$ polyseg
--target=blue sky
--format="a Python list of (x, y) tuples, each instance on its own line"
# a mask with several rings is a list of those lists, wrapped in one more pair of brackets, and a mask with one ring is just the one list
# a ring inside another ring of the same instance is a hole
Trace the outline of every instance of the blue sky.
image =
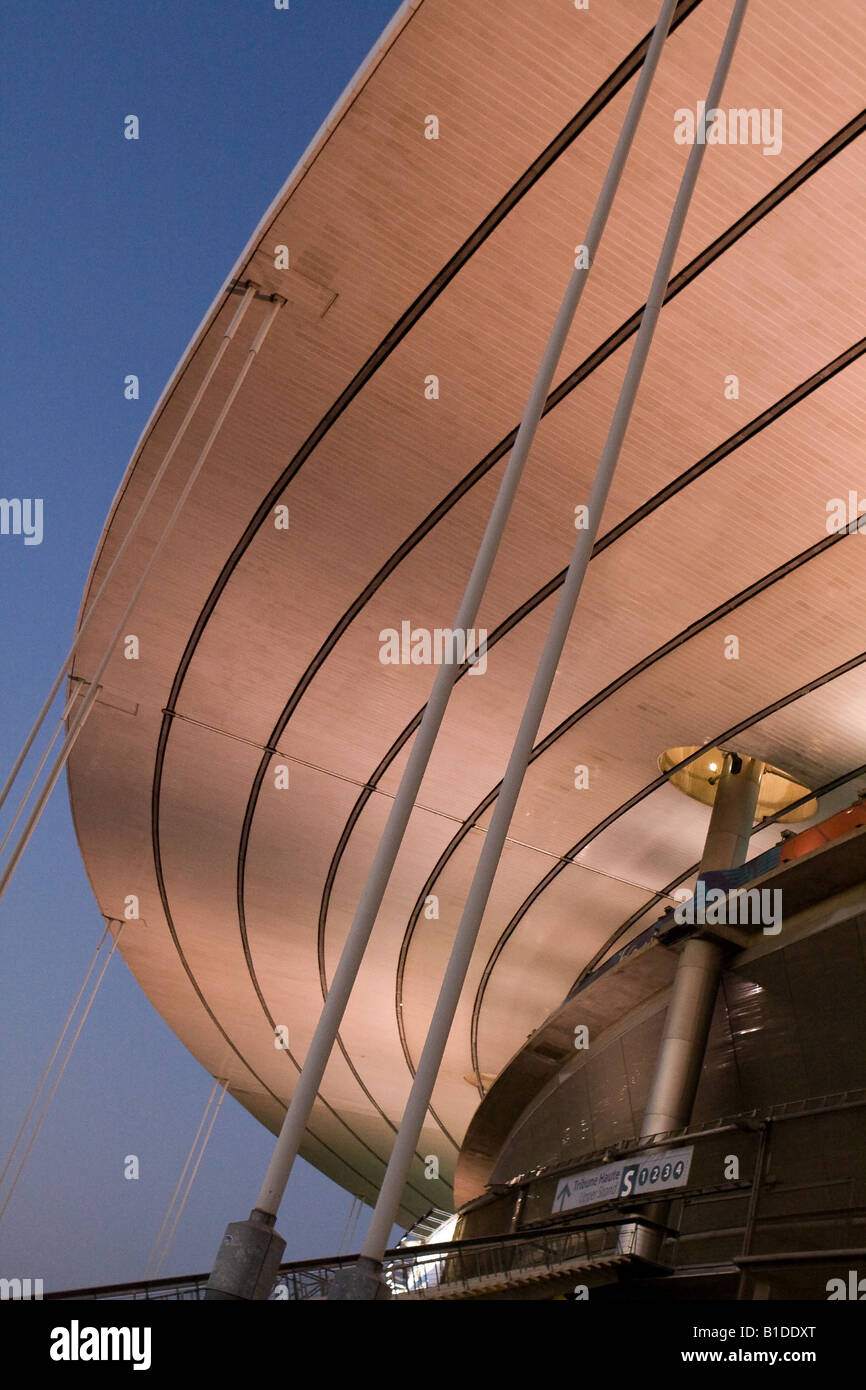
[[(0, 173), (3, 189), (4, 368), (0, 390), (0, 497), (44, 498), (43, 543), (25, 547), (22, 536), (0, 535), (0, 783), (5, 778), (70, 643), (85, 579), (113, 496), (149, 414), (188, 342), (271, 200), (398, 7), (397, 0), (293, 0), (287, 12), (264, 0), (18, 0), (2, 17)], [(212, 1087), (211, 1078), (173, 1037), (116, 954), (0, 1228), (0, 1276), (44, 1278), (46, 1289), (140, 1279)], [(79, 858), (64, 782), (59, 785), (0, 908), (3, 969), (0, 987), (0, 1168), (96, 946), (103, 925)], [(209, 1268), (226, 1221), (245, 1218), (254, 1199), (274, 1140), (235, 1101), (226, 1099), (162, 1273), (190, 1273)], [(352, 1198), (308, 1166), (296, 1165), (279, 1221), (289, 1260), (337, 1253)], [(123, 119), (132, 112), (141, 119), (140, 141), (123, 139)], [(129, 372), (140, 377), (141, 399), (125, 401), (122, 381)], [(139, 1180), (122, 1176), (127, 1154), (140, 1157)], [(365, 1208), (351, 1248), (357, 1249), (370, 1214)]]

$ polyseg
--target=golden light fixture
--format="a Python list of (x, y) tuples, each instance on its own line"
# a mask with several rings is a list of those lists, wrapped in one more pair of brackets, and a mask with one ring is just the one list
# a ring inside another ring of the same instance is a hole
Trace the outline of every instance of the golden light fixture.
[[(756, 821), (768, 816), (777, 816), (781, 822), (795, 822), (807, 820), (816, 814), (818, 809), (817, 800), (810, 796), (811, 789), (798, 783), (792, 776), (783, 770), (767, 764), (761, 782), (761, 789), (756, 812)], [(709, 806), (713, 806), (718, 776), (724, 763), (725, 749), (714, 747), (704, 751), (698, 758), (669, 776), (670, 783), (683, 793)], [(658, 766), (664, 774), (692, 755), (699, 752), (699, 746), (671, 747), (658, 757)], [(787, 806), (805, 796), (811, 798), (788, 813), (779, 815)]]

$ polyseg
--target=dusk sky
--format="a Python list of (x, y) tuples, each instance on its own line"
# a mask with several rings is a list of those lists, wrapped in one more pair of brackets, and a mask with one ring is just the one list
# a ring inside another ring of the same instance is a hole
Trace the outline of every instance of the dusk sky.
[[(44, 499), (42, 543), (25, 545), (23, 535), (0, 535), (0, 682), (0, 783), (14, 760), (72, 640), (82, 591), (111, 502), (145, 424), (173, 369), (262, 215), (396, 10), (396, 0), (292, 0), (288, 12), (269, 0), (59, 0), (19, 0), (3, 18), (4, 354), (0, 496)], [(212, 1088), (212, 1079), (162, 1021), (116, 953), (0, 1227), (0, 1276), (42, 1278), (48, 1290), (140, 1279)], [(54, 794), (0, 909), (3, 950), (0, 1140), (1, 1169), (104, 927), (77, 849), (64, 778)], [(230, 1097), (222, 1108), (162, 1274), (187, 1274), (209, 1269), (227, 1221), (245, 1219), (255, 1198), (274, 1139)], [(300, 1160), (277, 1222), (289, 1260), (337, 1254), (353, 1198)], [(140, 140), (123, 139), (123, 121), (130, 112), (140, 117)], [(141, 379), (140, 400), (124, 399), (124, 378), (133, 372)], [(371, 1212), (365, 1207), (348, 1249), (357, 1250)], [(139, 1158), (139, 1180), (123, 1177), (128, 1154)]]

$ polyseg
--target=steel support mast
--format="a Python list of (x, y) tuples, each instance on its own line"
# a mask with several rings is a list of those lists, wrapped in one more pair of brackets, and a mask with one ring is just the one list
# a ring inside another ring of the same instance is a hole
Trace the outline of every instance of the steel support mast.
[[(256, 1204), (246, 1222), (230, 1223), (216, 1259), (206, 1295), (207, 1299), (255, 1299), (263, 1297), (268, 1275), (260, 1276), (261, 1267), (276, 1270), (284, 1243), (273, 1230), (279, 1206), (308, 1122), (374, 924), (379, 911), (458, 672), (455, 653), (439, 669), (401, 781), (268, 1168)], [(540, 364), (503, 478), (452, 631), (467, 632), (474, 624), (512, 504), (585, 283), (594, 260), (676, 8), (676, 0), (664, 0), (585, 239), (586, 257), (578, 258)], [(249, 1242), (250, 1260), (241, 1257), (243, 1243)]]
[[(706, 146), (702, 140), (691, 149), (657, 263), (651, 288), (590, 495), (588, 527), (579, 534), (529, 695), (461, 919), (410, 1095), (359, 1261), (354, 1270), (338, 1283), (333, 1296), (338, 1299), (370, 1300), (381, 1296), (381, 1263), (402, 1196), (448, 1038), (479, 929), (515, 807), (587, 569), (672, 270), (674, 259)], [(705, 111), (718, 107), (748, 1), (736, 0), (706, 101)]]

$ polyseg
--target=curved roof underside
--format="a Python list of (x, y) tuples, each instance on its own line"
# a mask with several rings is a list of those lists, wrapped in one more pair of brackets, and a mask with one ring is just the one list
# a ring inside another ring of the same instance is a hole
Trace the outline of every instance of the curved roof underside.
[[(656, 0), (623, 0), (585, 10), (513, 0), (424, 0), (406, 13), (270, 212), (169, 385), (133, 459), (96, 556), (85, 607), (105, 573), (250, 280), (261, 287), (81, 645), (73, 678), (88, 681), (276, 292), (286, 299), (130, 620), (141, 658), (112, 657), (99, 702), (70, 759), (71, 800), (82, 852), (102, 913), (121, 919), (126, 895), (138, 894), (142, 923), (125, 928), (121, 950), (143, 988), (184, 1043), (266, 1126), (277, 1127), (296, 1080), (434, 674), (431, 667), (380, 663), (382, 629), (450, 626), (546, 339), (607, 166), (657, 8)], [(433, 1205), (447, 1206), (457, 1149), (483, 1089), (592, 962), (639, 930), (698, 859), (709, 811), (668, 786), (655, 761), (666, 747), (720, 743), (778, 764), (821, 795), (820, 815), (853, 798), (852, 775), (866, 760), (866, 644), (862, 619), (866, 538), (827, 530), (827, 501), (863, 484), (864, 262), (862, 251), (866, 54), (862, 0), (752, 2), (725, 95), (725, 105), (783, 111), (782, 152), (751, 145), (709, 147), (584, 590), (484, 921), (401, 1216), (407, 1223)], [(688, 149), (673, 140), (674, 112), (704, 97), (731, 7), (708, 0), (682, 2), (478, 619), (491, 635), (487, 672), (459, 679), (310, 1126), (304, 1156), (367, 1201), (376, 1192), (419, 1056), (442, 971), (571, 548), (575, 505), (586, 501)], [(438, 1154), (443, 1181), (425, 1181), (421, 1156)], [(274, 528), (274, 505), (289, 506), (289, 531)], [(289, 1027), (289, 1052), (274, 1048), (274, 1026)], [(427, 115), (439, 116), (439, 141), (423, 138)], [(291, 269), (275, 270), (277, 245), (289, 246)], [(574, 790), (575, 766), (589, 768), (589, 789)], [(290, 767), (290, 789), (275, 789), (278, 764)], [(440, 377), (439, 400), (424, 397), (429, 374)], [(739, 637), (739, 660), (725, 659), (727, 636)], [(754, 837), (755, 853), (779, 836), (766, 829)], [(438, 920), (422, 913), (429, 894), (438, 896)], [(725, 397), (728, 374), (739, 377), (739, 398)]]

